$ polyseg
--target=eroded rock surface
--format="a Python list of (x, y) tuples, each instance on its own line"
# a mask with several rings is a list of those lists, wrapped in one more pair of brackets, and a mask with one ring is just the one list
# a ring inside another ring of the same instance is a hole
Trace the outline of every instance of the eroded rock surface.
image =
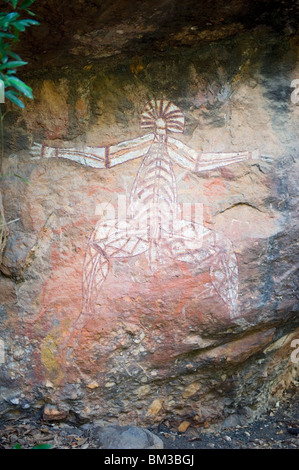
[[(5, 343), (6, 361), (0, 368), (1, 414), (13, 412), (17, 406), (10, 401), (16, 399), (32, 411), (50, 403), (66, 414), (71, 411), (83, 419), (96, 419), (104, 424), (139, 424), (146, 426), (167, 421), (170, 426), (181, 431), (224, 423), (243, 423), (259, 414), (289, 386), (297, 372), (297, 366), (291, 357), (293, 340), (298, 338), (298, 159), (298, 105), (291, 99), (292, 81), (299, 76), (297, 61), (297, 36), (259, 25), (255, 30), (234, 29), (233, 35), (200, 38), (200, 30), (193, 30), (189, 43), (186, 35), (173, 37), (168, 50), (157, 54), (148, 49), (136, 58), (125, 51), (109, 60), (96, 55), (99, 43), (91, 41), (90, 30), (71, 41), (73, 53), (77, 49), (78, 58), (61, 67), (61, 55), (51, 64), (51, 56), (46, 68), (27, 71), (27, 78), (34, 90), (35, 100), (21, 113), (12, 107), (6, 117), (5, 132), (6, 151), (1, 186), (4, 209), (9, 231), (2, 259), (0, 287), (0, 337)], [(179, 208), (201, 208), (203, 228), (231, 242), (238, 266), (238, 315), (232, 316), (229, 305), (213, 286), (209, 260), (191, 262), (168, 254), (166, 241), (161, 262), (152, 270), (146, 252), (110, 259), (110, 269), (99, 291), (92, 314), (81, 316), (83, 263), (89, 237), (98, 222), (115, 218), (129, 203), (130, 192), (141, 164), (140, 158), (109, 168), (97, 169), (68, 160), (33, 156), (30, 149), (35, 142), (58, 148), (108, 147), (140, 137), (148, 132), (139, 127), (141, 113), (147, 101), (161, 98), (172, 101), (181, 109), (186, 119), (184, 133), (174, 136), (196, 153), (259, 151), (259, 157), (197, 173), (173, 163)]]

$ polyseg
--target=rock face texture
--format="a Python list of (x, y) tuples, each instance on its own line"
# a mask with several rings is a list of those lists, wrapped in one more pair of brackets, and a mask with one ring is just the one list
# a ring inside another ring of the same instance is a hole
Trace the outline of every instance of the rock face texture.
[[(0, 414), (58, 406), (61, 413), (108, 424), (151, 426), (164, 422), (183, 432), (210, 426), (232, 426), (254, 418), (283, 393), (299, 371), (292, 341), (299, 338), (298, 301), (298, 103), (294, 81), (299, 77), (298, 40), (291, 22), (282, 31), (261, 22), (255, 27), (231, 22), (228, 15), (206, 29), (188, 20), (187, 13), (181, 26), (168, 40), (155, 36), (153, 51), (139, 44), (141, 53), (134, 55), (128, 45), (128, 23), (115, 22), (110, 38), (92, 25), (73, 36), (69, 46), (70, 57), (62, 47), (54, 62), (50, 51), (43, 60), (43, 67), (31, 67), (25, 77), (34, 90), (35, 99), (22, 112), (10, 107), (5, 124), (5, 151), (1, 188), (7, 231), (1, 266), (0, 293), (0, 338), (5, 344), (5, 361), (0, 366)], [(155, 195), (157, 203), (151, 220), (142, 225), (141, 211)], [(173, 221), (176, 229), (161, 229), (161, 224)], [(144, 204), (136, 210), (138, 199)]]
[(163, 441), (157, 436), (146, 429), (137, 428), (136, 426), (109, 426), (105, 428), (95, 428), (93, 431), (93, 436), (98, 442), (99, 448), (110, 449), (164, 449)]

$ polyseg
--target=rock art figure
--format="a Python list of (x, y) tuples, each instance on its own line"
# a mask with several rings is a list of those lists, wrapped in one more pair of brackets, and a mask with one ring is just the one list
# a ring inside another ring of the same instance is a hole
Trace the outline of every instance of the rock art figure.
[(177, 187), (173, 167), (173, 163), (193, 172), (202, 172), (258, 157), (258, 151), (251, 152), (247, 151), (227, 153), (197, 152), (168, 134), (183, 132), (185, 123), (184, 113), (171, 101), (161, 99), (148, 101), (142, 113), (140, 125), (141, 129), (151, 129), (153, 132), (132, 140), (108, 147), (86, 147), (81, 151), (74, 148), (58, 148), (37, 144), (32, 147), (32, 154), (47, 158), (60, 158), (72, 160), (78, 163), (99, 169), (109, 168), (137, 158), (142, 158), (142, 162), (134, 181), (130, 196), (128, 215), (125, 220), (102, 220), (97, 223), (89, 238), (83, 269), (83, 295), (81, 316), (93, 314), (99, 292), (107, 276), (113, 259), (121, 259), (146, 254), (150, 268), (154, 271), (169, 258), (198, 265), (209, 263), (211, 283), (228, 308), (231, 319), (239, 316), (238, 301), (238, 270), (237, 259), (231, 242), (221, 234), (207, 228), (200, 224), (181, 219), (177, 196)]

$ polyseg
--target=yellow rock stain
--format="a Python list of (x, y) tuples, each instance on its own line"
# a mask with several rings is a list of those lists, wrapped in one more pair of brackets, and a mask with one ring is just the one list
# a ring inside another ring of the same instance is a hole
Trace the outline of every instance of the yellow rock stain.
[(58, 385), (62, 381), (63, 377), (63, 373), (60, 365), (58, 361), (56, 356), (57, 350), (57, 344), (53, 336), (53, 333), (50, 333), (44, 340), (41, 347), (41, 360), (43, 365), (47, 371), (48, 375), (47, 379), (48, 379), (56, 385)]

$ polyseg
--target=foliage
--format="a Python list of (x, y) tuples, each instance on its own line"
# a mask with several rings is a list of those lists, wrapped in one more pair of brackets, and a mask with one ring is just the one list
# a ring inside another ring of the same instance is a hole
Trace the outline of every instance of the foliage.
[(20, 32), (24, 32), (27, 27), (40, 24), (36, 20), (28, 18), (23, 18), (24, 13), (30, 16), (35, 16), (29, 9), (35, 0), (3, 0), (7, 5), (6, 11), (0, 13), (0, 79), (4, 83), (5, 91), (5, 97), (19, 107), (24, 108), (24, 104), (19, 97), (22, 95), (33, 100), (32, 89), (16, 76), (16, 69), (27, 64), (12, 49), (14, 45), (19, 39)]
[[(24, 108), (25, 106), (20, 97), (24, 96), (31, 99), (33, 98), (32, 89), (16, 76), (17, 68), (27, 64), (12, 49), (15, 44), (19, 39), (20, 33), (25, 31), (27, 27), (39, 24), (35, 19), (23, 17), (24, 15), (35, 16), (29, 9), (35, 0), (4, 0), (4, 7), (0, 14), (0, 96), (3, 90), (5, 97), (20, 108)], [(7, 230), (2, 204), (0, 210), (0, 260), (5, 245)], [(4, 151), (3, 126), (3, 120), (7, 111), (3, 114), (0, 103), (0, 137), (1, 141), (0, 152), (0, 175), (2, 172), (2, 163)]]
[[(41, 444), (37, 445), (31, 448), (32, 449), (51, 449), (52, 447), (52, 445), (50, 444)], [(16, 443), (13, 448), (14, 449), (22, 449), (21, 445), (18, 443)]]

